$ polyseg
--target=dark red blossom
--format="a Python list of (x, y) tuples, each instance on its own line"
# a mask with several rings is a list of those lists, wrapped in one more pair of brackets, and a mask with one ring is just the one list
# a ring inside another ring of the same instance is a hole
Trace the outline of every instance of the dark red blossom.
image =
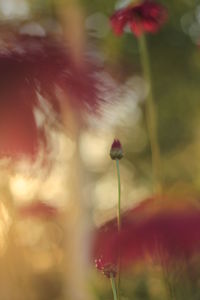
[(110, 156), (113, 160), (120, 159), (123, 157), (123, 152), (121, 144), (119, 140), (118, 139), (114, 139), (114, 140), (111, 146), (110, 152)]
[(174, 206), (174, 202), (163, 199), (149, 199), (137, 207), (124, 213), (122, 217), (121, 231), (118, 234), (117, 227), (117, 220), (115, 219), (109, 222), (103, 226), (97, 231), (94, 246), (94, 256), (99, 258), (100, 252), (103, 257), (106, 257), (106, 261), (110, 262), (117, 257), (117, 253), (116, 249), (120, 249), (121, 265), (126, 266), (138, 261), (143, 261), (148, 258), (164, 262), (163, 260), (171, 262), (183, 259), (189, 259), (194, 255), (200, 253), (200, 209), (192, 202), (177, 202)]
[(57, 217), (58, 215), (58, 209), (54, 206), (48, 204), (41, 201), (37, 201), (25, 206), (24, 206), (19, 209), (19, 214), (23, 217), (47, 219), (51, 219)]
[(161, 26), (166, 22), (167, 16), (167, 10), (162, 5), (150, 0), (146, 0), (141, 3), (137, 4), (132, 4), (125, 8), (119, 10), (114, 13), (111, 17), (111, 25), (116, 35), (120, 35), (123, 33), (125, 26), (129, 26), (134, 35), (137, 37), (144, 33), (154, 33), (158, 32)]

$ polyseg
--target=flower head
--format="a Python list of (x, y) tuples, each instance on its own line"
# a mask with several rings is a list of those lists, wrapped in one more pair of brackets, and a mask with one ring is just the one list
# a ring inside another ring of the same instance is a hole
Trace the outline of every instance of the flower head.
[[(47, 110), (43, 109), (43, 105), (37, 95), (41, 95), (45, 103), (56, 116), (55, 121), (61, 121), (60, 113), (62, 100), (70, 101), (70, 106), (78, 115), (83, 109), (90, 108), (90, 111), (95, 111), (99, 97), (97, 85), (97, 80), (95, 76), (97, 69), (94, 64), (85, 59), (83, 66), (75, 65), (72, 61), (64, 43), (59, 38), (55, 38), (49, 35), (42, 37), (20, 34), (14, 29), (0, 25), (1, 40), (0, 47), (0, 92), (1, 96), (0, 101), (0, 157), (7, 157), (17, 159), (26, 156), (35, 158), (40, 150), (41, 146), (46, 150), (47, 137), (44, 127), (37, 124), (35, 116), (35, 108), (39, 109), (47, 118)], [(59, 97), (57, 91), (62, 89), (65, 97)]]
[(121, 144), (119, 140), (118, 139), (114, 139), (113, 143), (112, 143), (110, 151), (110, 155), (111, 159), (115, 160), (117, 159), (121, 159), (123, 156), (123, 152)]
[[(183, 259), (190, 259), (200, 252), (200, 210), (195, 204), (190, 201), (183, 201), (175, 203), (166, 198), (162, 199), (153, 198), (145, 201), (137, 207), (127, 211), (122, 216), (121, 232), (117, 233), (117, 220), (116, 218), (103, 225), (96, 233), (94, 248), (94, 258), (98, 257), (101, 250), (101, 255), (105, 258), (107, 262), (113, 261), (117, 258), (117, 253), (116, 249), (120, 249), (120, 263), (122, 267), (127, 267), (134, 263), (148, 260), (168, 263), (170, 265)], [(166, 202), (163, 204), (163, 200)]]
[(154, 33), (158, 32), (160, 28), (165, 22), (167, 18), (167, 10), (162, 5), (150, 0), (145, 0), (141, 3), (137, 4), (132, 4), (125, 8), (119, 10), (114, 13), (111, 17), (111, 25), (116, 35), (122, 35), (124, 28), (128, 25), (135, 36), (138, 37), (142, 34), (146, 32), (150, 33)]
[(109, 278), (114, 277), (116, 277), (117, 272), (117, 268), (116, 264), (112, 263), (106, 263), (101, 255), (99, 258), (95, 259), (95, 264), (96, 268), (102, 272), (105, 276)]

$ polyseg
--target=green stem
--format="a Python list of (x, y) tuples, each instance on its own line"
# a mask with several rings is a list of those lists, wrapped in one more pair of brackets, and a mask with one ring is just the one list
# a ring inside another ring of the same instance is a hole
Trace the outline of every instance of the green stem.
[[(118, 223), (118, 232), (120, 232), (121, 228), (121, 183), (120, 176), (119, 161), (120, 160), (116, 159), (117, 178), (118, 182), (118, 219), (117, 217)], [(120, 261), (120, 249), (118, 249), (118, 262), (117, 279), (117, 283), (118, 299), (120, 300), (120, 268), (121, 270), (120, 266), (121, 262)]]
[(114, 277), (111, 276), (110, 278), (112, 290), (113, 292), (113, 298), (114, 300), (118, 300), (117, 297), (117, 293), (115, 281)]
[(165, 266), (162, 266), (163, 276), (164, 283), (166, 286), (169, 296), (170, 299), (172, 300), (176, 300), (175, 291), (173, 283), (171, 281), (170, 276)]
[(116, 159), (116, 167), (117, 171), (118, 187), (118, 231), (120, 231), (121, 227), (121, 187), (120, 176), (119, 161), (120, 160)]
[(148, 92), (146, 104), (146, 119), (150, 142), (152, 155), (152, 163), (154, 182), (156, 192), (161, 193), (162, 189), (162, 180), (161, 167), (160, 150), (158, 142), (157, 133), (157, 128), (156, 109), (153, 96), (152, 87), (151, 75), (149, 59), (147, 46), (146, 43), (146, 39), (144, 34), (142, 34), (139, 38), (139, 45), (140, 49), (141, 61), (143, 69), (145, 79), (148, 84), (149, 91)]

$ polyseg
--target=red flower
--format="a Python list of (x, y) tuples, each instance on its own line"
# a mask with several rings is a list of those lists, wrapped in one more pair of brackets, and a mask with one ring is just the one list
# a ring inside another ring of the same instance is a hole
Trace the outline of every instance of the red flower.
[(46, 143), (44, 128), (38, 128), (34, 115), (34, 109), (41, 106), (37, 96), (38, 91), (48, 101), (59, 120), (60, 104), (55, 93), (57, 85), (66, 93), (66, 99), (70, 102), (70, 106), (75, 110), (77, 114), (84, 108), (90, 107), (94, 111), (97, 105), (98, 95), (97, 80), (95, 76), (96, 68), (93, 64), (86, 62), (81, 67), (73, 64), (68, 52), (61, 40), (56, 39), (49, 36), (43, 37), (36, 37), (25, 35), (20, 35), (16, 31), (0, 26), (1, 37), (0, 52), (0, 150), (0, 156), (6, 156), (14, 158), (18, 158), (23, 155), (27, 155), (33, 157), (38, 153), (39, 146)]
[(178, 259), (189, 258), (200, 250), (200, 211), (191, 209), (187, 211), (161, 212), (139, 221), (127, 223), (122, 231), (118, 241), (120, 243), (122, 258), (124, 265), (137, 260), (142, 260), (149, 256), (153, 259), (164, 260), (170, 260), (171, 262)]
[(114, 13), (111, 17), (111, 25), (116, 35), (122, 35), (124, 28), (128, 25), (135, 36), (137, 37), (146, 32), (150, 33), (154, 33), (158, 32), (160, 28), (165, 22), (167, 18), (167, 11), (162, 5), (150, 0), (146, 0), (139, 4), (132, 4), (125, 8), (119, 10)]
[(181, 259), (189, 259), (195, 254), (199, 253), (200, 249), (200, 210), (196, 206), (189, 202), (189, 203), (174, 204), (166, 199), (161, 199), (163, 203), (157, 199), (149, 199), (143, 203), (138, 207), (128, 211), (122, 216), (122, 224), (120, 234), (117, 230), (117, 220), (115, 219), (106, 224), (97, 231), (94, 246), (94, 256), (99, 258), (100, 254), (105, 257), (107, 262), (111, 262), (117, 258), (117, 249), (120, 249), (120, 257), (121, 265), (125, 267), (137, 261), (143, 261), (147, 258), (156, 259), (159, 261), (172, 262)]
[(110, 276), (115, 277), (117, 273), (117, 267), (119, 255), (119, 243), (117, 242), (118, 236), (118, 227), (117, 222), (118, 221), (114, 220), (112, 221), (107, 223), (103, 226), (96, 232), (94, 236), (93, 253), (93, 258), (97, 269), (101, 271), (106, 277), (110, 278)]

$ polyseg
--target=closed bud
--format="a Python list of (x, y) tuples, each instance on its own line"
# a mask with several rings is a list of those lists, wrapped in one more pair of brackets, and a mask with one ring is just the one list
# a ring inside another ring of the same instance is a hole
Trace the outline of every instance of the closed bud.
[(114, 143), (113, 141), (110, 151), (110, 155), (111, 159), (115, 160), (120, 159), (123, 157), (123, 152), (121, 144), (119, 140), (118, 139), (114, 139)]

